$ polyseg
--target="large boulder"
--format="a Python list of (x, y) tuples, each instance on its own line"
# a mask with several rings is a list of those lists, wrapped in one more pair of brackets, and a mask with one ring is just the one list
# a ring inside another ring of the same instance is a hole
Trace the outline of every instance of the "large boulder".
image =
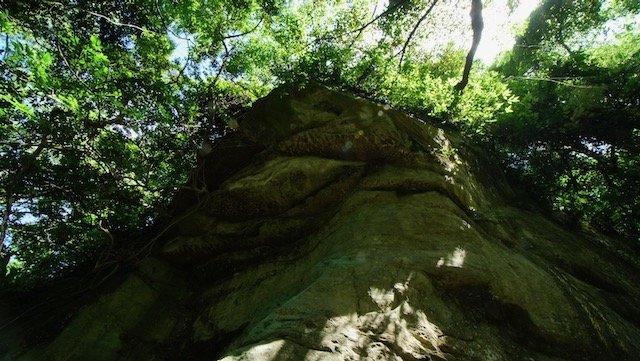
[(640, 284), (637, 259), (618, 241), (582, 231), (570, 231), (516, 197), (496, 166), (455, 134), (380, 105), (312, 84), (301, 90), (283, 87), (258, 102), (239, 122), (239, 130), (216, 145), (197, 173), (200, 190), (180, 202), (180, 210), (163, 231), (154, 253), (118, 285), (81, 309), (60, 334), (20, 354), (7, 351), (5, 359), (104, 360), (222, 359), (228, 360), (640, 360)]

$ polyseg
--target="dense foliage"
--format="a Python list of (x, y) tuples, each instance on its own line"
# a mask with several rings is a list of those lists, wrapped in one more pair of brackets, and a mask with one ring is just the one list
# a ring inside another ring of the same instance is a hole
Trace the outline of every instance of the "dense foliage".
[(556, 209), (564, 212), (576, 222), (584, 222), (610, 234), (625, 237), (637, 245), (640, 233), (640, 28), (638, 13), (639, 2), (581, 2), (579, 6), (563, 1), (546, 1), (531, 15), (529, 24), (512, 51), (508, 53), (496, 67), (519, 100), (513, 107), (514, 112), (500, 116), (492, 135), (498, 139), (498, 150), (505, 158), (505, 165), (513, 169), (517, 178), (534, 189)]
[(640, 7), (637, 1), (589, 1), (545, 0), (532, 15), (514, 47), (491, 69), (476, 63), (464, 93), (454, 89), (462, 74), (467, 49), (433, 41), (462, 28), (471, 39), (468, 14), (471, 2), (427, 0), (359, 1), (326, 0), (318, 1), (246, 0), (212, 1), (126, 0), (83, 2), (64, 1), (0, 2), (0, 214), (2, 218), (1, 282), (7, 262), (9, 281), (22, 286), (36, 285), (83, 266), (98, 271), (136, 260), (148, 246), (149, 237), (140, 237), (142, 231), (169, 213), (170, 198), (183, 186), (197, 158), (232, 124), (235, 113), (280, 83), (315, 80), (381, 101), (425, 117), (451, 123), (495, 153), (518, 181), (531, 186), (546, 204), (571, 215), (575, 220), (637, 242), (640, 231), (640, 126), (638, 122), (640, 83), (640, 29), (636, 20)]

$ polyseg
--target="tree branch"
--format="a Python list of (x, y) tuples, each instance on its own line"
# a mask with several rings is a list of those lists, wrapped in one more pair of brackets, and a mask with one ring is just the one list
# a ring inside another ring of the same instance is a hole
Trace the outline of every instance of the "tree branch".
[(5, 46), (3, 50), (3, 62), (8, 57), (9, 49), (9, 33), (5, 34)]
[(408, 2), (408, 0), (399, 0), (391, 6), (387, 7), (387, 9), (367, 23), (360, 27), (360, 28), (352, 30), (348, 33), (351, 33), (358, 32), (358, 36), (359, 35), (368, 27), (383, 17), (384, 17), (392, 13), (401, 6)]
[(399, 63), (399, 68), (401, 68), (403, 60), (405, 55), (406, 49), (412, 38), (420, 25), (426, 18), (431, 12), (438, 1), (439, 0), (434, 0), (430, 6), (421, 17), (413, 28), (405, 42), (402, 49), (399, 54), (401, 54), (400, 60)]
[(72, 9), (78, 11), (82, 11), (99, 18), (101, 18), (114, 25), (119, 26), (132, 28), (144, 32), (149, 32), (159, 34), (158, 32), (141, 27), (137, 25), (127, 23), (123, 23), (116, 20), (112, 19), (105, 15), (88, 10), (64, 4), (60, 2), (50, 1), (43, 1), (48, 4), (60, 6), (65, 8)]
[(12, 212), (13, 205), (15, 201), (15, 189), (26, 173), (30, 171), (38, 157), (44, 150), (48, 143), (48, 133), (44, 133), (38, 146), (32, 153), (26, 156), (24, 160), (21, 161), (22, 165), (16, 172), (6, 188), (5, 193), (4, 211), (2, 217), (2, 221), (0, 224), (0, 287), (5, 283), (6, 273), (6, 269), (11, 257), (11, 253), (6, 246), (4, 242), (8, 234), (9, 222)]
[(358, 34), (356, 38), (368, 27), (382, 18), (387, 16), (391, 14), (400, 7), (405, 4), (409, 2), (409, 0), (398, 0), (397, 2), (390, 6), (384, 11), (365, 24), (358, 28), (342, 32), (338, 34), (333, 34), (324, 36), (320, 38), (314, 40), (314, 41), (323, 40), (323, 41), (334, 40), (341, 36), (348, 34), (356, 33), (357, 31)]
[(515, 76), (510, 76), (504, 79), (507, 80), (525, 80), (540, 81), (544, 81), (553, 83), (569, 87), (585, 89), (596, 88), (596, 86), (590, 85), (581, 85), (573, 84), (560, 80), (562, 79), (566, 80), (567, 79), (576, 79), (574, 78), (565, 78), (567, 77), (559, 78), (545, 78), (537, 77)]
[(255, 31), (260, 26), (263, 21), (263, 18), (261, 18), (257, 24), (251, 29), (245, 32), (237, 34), (228, 35), (223, 37), (223, 43), (225, 39), (226, 40), (230, 39), (244, 36), (249, 34)]
[(471, 69), (477, 47), (480, 41), (484, 25), (482, 14), (482, 0), (472, 0), (471, 10), (470, 14), (473, 33), (473, 40), (471, 48), (467, 54), (463, 76), (460, 82), (454, 88), (461, 93), (468, 83), (470, 71)]
[(94, 16), (101, 18), (114, 25), (119, 26), (132, 28), (138, 30), (142, 32), (150, 32), (157, 33), (154, 31), (152, 31), (142, 27), (133, 24), (123, 23), (120, 22), (112, 19), (104, 15), (88, 10), (80, 9)]

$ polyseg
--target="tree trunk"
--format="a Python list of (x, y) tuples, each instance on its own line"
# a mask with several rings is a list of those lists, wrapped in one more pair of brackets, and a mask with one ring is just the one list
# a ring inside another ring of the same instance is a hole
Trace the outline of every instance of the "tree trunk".
[(9, 263), (10, 259), (10, 255), (7, 253), (3, 252), (1, 253), (0, 254), (0, 289), (1, 289), (5, 286), (7, 271), (7, 267)]

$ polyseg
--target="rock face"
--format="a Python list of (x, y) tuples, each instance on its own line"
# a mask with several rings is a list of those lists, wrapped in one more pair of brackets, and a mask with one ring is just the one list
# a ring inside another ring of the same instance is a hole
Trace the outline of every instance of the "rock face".
[(615, 241), (593, 234), (568, 231), (537, 212), (523, 208), (499, 172), (491, 163), (453, 134), (382, 106), (312, 84), (303, 90), (279, 89), (257, 103), (239, 123), (239, 132), (221, 141), (194, 176), (193, 183), (204, 192), (182, 195), (176, 206), (180, 212), (166, 229), (156, 251), (119, 285), (82, 309), (57, 336), (23, 352), (7, 347), (6, 360), (162, 360), (166, 359), (291, 360), (640, 360), (640, 293), (637, 260)]

